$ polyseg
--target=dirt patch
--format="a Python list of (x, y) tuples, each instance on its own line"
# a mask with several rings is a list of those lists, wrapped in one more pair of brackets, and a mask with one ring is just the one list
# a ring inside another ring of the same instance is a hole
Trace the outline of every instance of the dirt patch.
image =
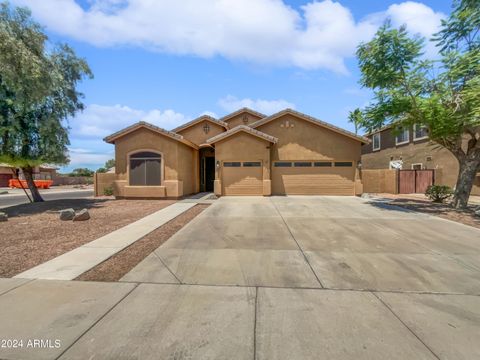
[[(75, 199), (46, 201), (42, 203), (24, 204), (3, 209), (9, 216), (8, 222), (0, 223), (0, 277), (11, 277), (91, 241), (163, 208), (175, 202), (171, 200), (114, 200), (109, 198), (97, 199), (92, 198), (88, 199)], [(63, 221), (59, 220), (58, 210), (73, 207), (76, 211), (87, 207), (91, 216), (90, 220), (82, 222)]]
[(194, 218), (206, 208), (210, 205), (197, 205), (190, 209), (165, 224), (131, 245), (100, 264), (79, 276), (74, 280), (89, 281), (117, 281), (126, 274), (145, 258)]
[(422, 196), (416, 195), (407, 196), (387, 194), (381, 194), (381, 197), (388, 198), (393, 200), (390, 204), (411, 210), (436, 216), (478, 228), (480, 228), (480, 218), (473, 213), (479, 207), (476, 205), (470, 205), (466, 210), (458, 210), (451, 207), (447, 204), (434, 203)]

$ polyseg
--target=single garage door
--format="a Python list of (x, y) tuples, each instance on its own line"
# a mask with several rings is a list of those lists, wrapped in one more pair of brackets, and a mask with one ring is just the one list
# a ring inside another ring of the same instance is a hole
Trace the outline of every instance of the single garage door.
[(354, 189), (355, 169), (353, 161), (339, 161), (335, 162), (325, 161), (278, 161), (273, 163), (272, 176), (272, 193), (280, 195), (345, 195), (350, 196), (354, 195)]
[(0, 187), (8, 187), (9, 185), (9, 180), (12, 179), (12, 175), (8, 174), (0, 174)]
[(259, 161), (248, 161), (244, 162), (232, 161), (224, 161), (223, 164), (222, 180), (223, 188), (222, 195), (263, 195), (262, 172), (262, 163)]

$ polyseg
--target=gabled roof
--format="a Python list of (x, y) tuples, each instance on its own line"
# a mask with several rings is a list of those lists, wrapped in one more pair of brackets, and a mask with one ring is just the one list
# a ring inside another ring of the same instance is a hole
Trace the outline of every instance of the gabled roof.
[(225, 128), (226, 129), (228, 129), (228, 124), (225, 122), (216, 119), (208, 115), (203, 115), (199, 117), (176, 128), (171, 131), (176, 132), (178, 132), (186, 129), (203, 121), (208, 121), (215, 124), (219, 125)]
[(278, 118), (284, 115), (289, 114), (314, 124), (328, 129), (351, 138), (355, 140), (359, 141), (363, 143), (368, 143), (371, 141), (369, 139), (363, 136), (357, 135), (351, 132), (331, 124), (292, 109), (286, 109), (272, 115), (259, 120), (249, 125), (254, 129), (269, 122)]
[(277, 143), (278, 139), (272, 136), (257, 130), (253, 129), (249, 126), (243, 125), (239, 125), (225, 132), (215, 136), (207, 140), (207, 143), (215, 143), (239, 132), (245, 132), (252, 135), (272, 143)]
[(118, 139), (132, 132), (141, 128), (145, 128), (157, 133), (168, 137), (175, 140), (183, 143), (198, 150), (198, 146), (187, 140), (181, 135), (176, 133), (172, 131), (169, 131), (149, 123), (141, 121), (112, 134), (108, 136), (103, 139), (104, 141), (112, 144)]
[(232, 118), (238, 115), (243, 113), (247, 113), (260, 118), (260, 119), (266, 117), (266, 115), (246, 107), (244, 107), (219, 119), (220, 121), (227, 122)]

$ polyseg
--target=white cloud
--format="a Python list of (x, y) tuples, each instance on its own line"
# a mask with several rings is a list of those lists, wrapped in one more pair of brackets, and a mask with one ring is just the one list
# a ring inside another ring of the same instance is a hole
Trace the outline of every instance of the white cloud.
[(94, 137), (99, 138), (107, 136), (136, 122), (141, 121), (145, 121), (166, 129), (171, 129), (191, 119), (182, 114), (171, 110), (163, 110), (155, 109), (148, 111), (133, 109), (127, 106), (118, 105), (108, 106), (92, 104), (87, 106), (85, 110), (74, 118), (70, 120), (69, 124), (72, 129), (71, 133), (73, 137)]
[(284, 109), (287, 108), (295, 108), (294, 104), (282, 99), (276, 100), (252, 99), (248, 98), (238, 99), (236, 96), (229, 95), (224, 98), (220, 99), (218, 103), (222, 108), (228, 112), (232, 112), (237, 110), (243, 107), (247, 107), (265, 114), (269, 115)]
[(440, 29), (441, 20), (446, 17), (443, 13), (435, 12), (429, 7), (421, 3), (410, 1), (409, 1), (398, 4), (394, 4), (390, 6), (386, 12), (386, 14), (392, 21), (392, 25), (399, 26), (406, 24), (407, 28), (410, 32), (419, 34), (424, 37), (429, 38)]
[(220, 56), (257, 63), (299, 67), (305, 69), (325, 69), (346, 73), (344, 59), (353, 55), (358, 42), (369, 40), (385, 17), (390, 16), (395, 23), (406, 23), (412, 30), (425, 35), (437, 27), (443, 14), (435, 12), (424, 4), (410, 1), (392, 5), (384, 12), (375, 14), (357, 22), (348, 8), (333, 0), (314, 1), (302, 6), (300, 11), (295, 10), (280, 0), (210, 0), (206, 6), (204, 1), (192, 0), (173, 1), (131, 0), (89, 0), (90, 6), (86, 11), (73, 0), (12, 0), (15, 4), (29, 6), (37, 18), (51, 30), (98, 46), (116, 46), (120, 45), (137, 46), (156, 51), (182, 55), (193, 55), (203, 57)]
[(106, 161), (113, 158), (115, 156), (112, 154), (102, 153), (98, 153), (91, 151), (78, 151), (75, 149), (70, 148), (69, 151), (70, 162), (68, 166), (69, 168), (82, 167), (87, 167), (97, 168), (104, 165)]

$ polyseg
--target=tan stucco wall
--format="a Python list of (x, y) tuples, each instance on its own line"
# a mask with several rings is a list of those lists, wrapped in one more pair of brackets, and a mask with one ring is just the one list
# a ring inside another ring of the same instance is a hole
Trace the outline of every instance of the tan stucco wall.
[(362, 169), (361, 173), (363, 188), (363, 192), (370, 193), (390, 193), (394, 194), (398, 193), (397, 174), (397, 170), (381, 169)]
[[(182, 130), (177, 132), (182, 135), (186, 139), (192, 142), (197, 145), (204, 144), (206, 143), (206, 140), (219, 134), (227, 130), (225, 128), (217, 124), (205, 120)], [(210, 129), (208, 133), (205, 133), (203, 127), (206, 123), (209, 125)]]
[(197, 171), (195, 171), (198, 157), (198, 150), (179, 144), (178, 148), (178, 180), (181, 180), (183, 183), (183, 195), (191, 194), (196, 192), (196, 184), (198, 181), (197, 177), (198, 177)]
[[(232, 128), (239, 125), (249, 125), (261, 119), (260, 117), (246, 112), (245, 112), (235, 116), (225, 121), (228, 123), (229, 128)], [(247, 118), (247, 122), (244, 122), (244, 116), (248, 117)]]
[[(358, 141), (306, 121), (288, 114), (256, 128), (261, 131), (278, 138), (278, 143), (272, 146), (272, 162), (278, 160), (323, 160), (350, 161), (359, 162), (361, 155), (361, 143)], [(293, 127), (285, 127), (287, 120), (289, 125), (293, 124)], [(283, 123), (284, 127), (280, 127)]]
[(114, 186), (114, 183), (116, 179), (116, 174), (114, 173), (95, 173), (94, 176), (94, 196), (103, 196), (104, 194), (104, 190), (111, 187), (113, 190)]
[[(215, 144), (215, 160), (220, 162), (221, 165), (225, 161), (262, 161), (262, 167), (263, 195), (270, 195), (270, 155), (269, 142), (244, 132), (239, 132)], [(223, 175), (223, 165), (218, 168), (216, 167), (215, 179), (216, 177), (215, 189), (217, 194), (221, 196), (221, 183)]]
[[(196, 150), (178, 141), (144, 128), (141, 128), (116, 140), (115, 145), (115, 152), (116, 164), (115, 169), (117, 176), (117, 181), (115, 181), (115, 195), (121, 197), (178, 197), (194, 192), (194, 180), (195, 158)], [(162, 182), (161, 186), (128, 186), (128, 155), (134, 152), (142, 150), (151, 150), (156, 151), (162, 154)]]

